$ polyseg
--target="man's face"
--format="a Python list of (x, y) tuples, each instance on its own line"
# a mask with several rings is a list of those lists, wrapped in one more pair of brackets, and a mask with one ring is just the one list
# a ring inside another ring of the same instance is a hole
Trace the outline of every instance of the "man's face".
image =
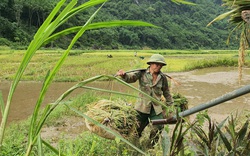
[(158, 73), (161, 69), (163, 65), (164, 64), (158, 63), (151, 63), (150, 66), (151, 71), (155, 73)]

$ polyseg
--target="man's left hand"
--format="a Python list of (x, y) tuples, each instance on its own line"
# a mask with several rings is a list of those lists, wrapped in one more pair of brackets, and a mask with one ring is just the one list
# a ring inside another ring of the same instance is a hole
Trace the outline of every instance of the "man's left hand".
[(164, 119), (167, 119), (166, 112), (165, 108), (164, 110), (163, 108), (162, 114)]

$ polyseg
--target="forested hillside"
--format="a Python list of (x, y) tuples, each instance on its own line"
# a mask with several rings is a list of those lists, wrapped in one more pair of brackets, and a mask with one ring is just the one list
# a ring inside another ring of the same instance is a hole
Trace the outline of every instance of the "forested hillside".
[[(128, 20), (139, 20), (146, 21), (161, 27), (162, 28), (138, 27), (129, 27), (109, 28), (87, 31), (80, 39), (75, 46), (75, 48), (86, 49), (146, 49), (144, 48), (156, 49), (238, 49), (239, 42), (234, 35), (231, 38), (229, 46), (225, 43), (232, 28), (229, 28), (228, 22), (225, 20), (220, 21), (208, 27), (207, 24), (220, 14), (224, 12), (226, 8), (221, 7), (222, 0), (188, 0), (198, 5), (186, 5), (173, 3), (171, 0), (109, 0), (98, 14), (94, 21)], [(1, 0), (0, 5), (0, 45), (6, 45), (15, 48), (24, 48), (28, 45), (36, 31), (48, 15), (59, 0), (28, 0)], [(96, 8), (92, 8), (87, 12), (81, 13), (64, 25), (64, 28), (58, 28), (58, 30), (70, 27), (83, 25)], [(70, 42), (72, 35), (69, 35), (45, 46), (47, 47), (56, 47), (65, 48)], [(80, 3), (87, 0), (79, 0)]]

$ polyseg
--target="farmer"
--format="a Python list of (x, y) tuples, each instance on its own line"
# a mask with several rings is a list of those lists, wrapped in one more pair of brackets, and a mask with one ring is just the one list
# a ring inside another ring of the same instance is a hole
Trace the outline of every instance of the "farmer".
[[(172, 97), (171, 97), (166, 76), (161, 72), (161, 68), (166, 65), (165, 59), (162, 55), (158, 54), (153, 54), (147, 62), (149, 66), (147, 69), (135, 70), (131, 72), (124, 72), (123, 70), (119, 70), (116, 75), (121, 77), (125, 82), (129, 83), (133, 83), (139, 80), (139, 89), (144, 92), (156, 99), (160, 101), (162, 96), (164, 96), (166, 105), (169, 106), (173, 103)], [(143, 94), (139, 93), (139, 97), (135, 105), (135, 109), (139, 112), (137, 117), (139, 124), (137, 131), (140, 138), (145, 127), (149, 124), (149, 120), (160, 119), (166, 118), (166, 112), (165, 114), (166, 109), (161, 105), (155, 103), (148, 98), (146, 98)], [(162, 125), (154, 125), (154, 126), (150, 133), (150, 137), (152, 145), (153, 145), (157, 142), (159, 138), (159, 134), (165, 126)]]

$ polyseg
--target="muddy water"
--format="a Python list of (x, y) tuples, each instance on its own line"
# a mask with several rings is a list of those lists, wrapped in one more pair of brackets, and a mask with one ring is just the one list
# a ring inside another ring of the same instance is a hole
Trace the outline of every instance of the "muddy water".
[[(188, 98), (189, 104), (189, 108), (190, 108), (209, 101), (241, 87), (249, 83), (250, 77), (250, 69), (244, 69), (243, 77), (240, 86), (238, 80), (238, 73), (237, 68), (211, 68), (207, 69), (196, 70), (190, 72), (170, 73), (169, 74), (175, 81), (171, 81), (172, 83), (171, 92), (178, 92)], [(17, 121), (24, 119), (31, 115), (34, 109), (35, 104), (42, 85), (42, 83), (38, 82), (20, 82), (14, 96), (12, 103), (8, 120), (8, 122)], [(242, 113), (250, 110), (250, 93), (240, 97), (226, 102), (208, 109), (209, 114), (213, 116), (215, 120), (219, 121), (223, 119), (227, 116), (232, 112), (239, 111), (237, 112)], [(71, 87), (77, 83), (61, 83), (53, 83), (50, 87), (46, 95), (43, 105), (55, 101), (60, 95)], [(110, 82), (96, 82), (90, 85), (92, 86), (111, 89), (112, 88), (119, 91), (129, 91), (120, 85), (121, 84), (114, 83), (111, 86)], [(1, 81), (0, 84), (0, 89), (2, 92), (4, 99), (5, 104), (10, 86), (10, 82)], [(77, 89), (79, 90), (74, 91), (69, 98), (85, 92), (81, 89)], [(138, 84), (134, 84), (135, 86)]]
[[(178, 86), (178, 85), (173, 86), (173, 91), (177, 91), (188, 98), (190, 108), (201, 104), (205, 103), (232, 91), (249, 84), (250, 76), (250, 69), (243, 69), (243, 77), (239, 84), (238, 73), (238, 68), (226, 68), (213, 68), (191, 71), (193, 72), (177, 73), (170, 75), (174, 77), (182, 84)], [(250, 109), (250, 94), (246, 94), (246, 95), (239, 97), (210, 108), (208, 109), (208, 113), (212, 116), (215, 121), (221, 121), (227, 117), (231, 113), (235, 114), (237, 112), (239, 114), (243, 113), (247, 113)]]

